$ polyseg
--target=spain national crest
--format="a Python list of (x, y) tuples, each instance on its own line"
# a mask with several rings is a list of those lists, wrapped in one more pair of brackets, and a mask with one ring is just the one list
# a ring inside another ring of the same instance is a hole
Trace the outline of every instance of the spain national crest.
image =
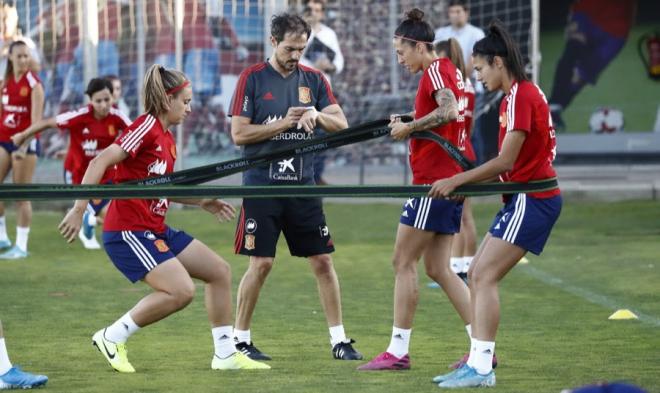
[(250, 234), (246, 234), (245, 237), (245, 242), (244, 246), (246, 250), (254, 250), (255, 248), (255, 235)]
[(168, 246), (163, 239), (158, 239), (154, 241), (154, 242), (155, 247), (157, 248), (159, 252), (163, 253), (169, 251), (169, 247)]
[(27, 97), (29, 94), (29, 89), (25, 86), (20, 89), (19, 93), (21, 97)]
[(308, 104), (311, 103), (311, 92), (309, 88), (310, 87), (306, 87), (303, 86), (299, 87), (299, 102), (304, 104)]
[(506, 129), (507, 127), (507, 116), (505, 115), (500, 115), (499, 118), (499, 122), (501, 126), (502, 127)]
[(174, 159), (178, 158), (177, 157), (176, 145), (172, 144), (170, 148), (170, 152), (173, 158)]
[(116, 134), (116, 130), (114, 126), (112, 124), (108, 126), (108, 132), (110, 136), (115, 136)]

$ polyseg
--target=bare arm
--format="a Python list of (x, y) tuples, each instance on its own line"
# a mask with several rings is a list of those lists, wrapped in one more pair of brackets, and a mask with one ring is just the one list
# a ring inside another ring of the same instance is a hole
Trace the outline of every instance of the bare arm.
[[(316, 118), (316, 125), (320, 126), (323, 129), (328, 132), (334, 132), (342, 130), (348, 127), (348, 123), (344, 113), (341, 107), (337, 104), (333, 104), (326, 107), (320, 112), (318, 112), (318, 116)], [(303, 115), (303, 119), (306, 117)]]
[(417, 131), (435, 128), (448, 123), (458, 118), (458, 104), (456, 98), (450, 89), (444, 88), (435, 92), (434, 97), (438, 106), (435, 110), (423, 117), (408, 123), (402, 123), (400, 119), (396, 119), (389, 125), (392, 129), (392, 137), (396, 140), (402, 140), (409, 136), (412, 132)]
[(255, 124), (251, 124), (251, 119), (243, 116), (232, 116), (231, 123), (231, 134), (235, 144), (240, 146), (242, 145), (258, 143), (269, 139), (287, 130), (296, 126), (302, 115), (307, 110), (303, 107), (291, 107), (284, 118), (264, 125)]
[(49, 128), (56, 128), (57, 126), (56, 117), (46, 119), (42, 119), (36, 122), (33, 122), (28, 128), (21, 132), (14, 134), (11, 138), (13, 142), (16, 146), (20, 146), (27, 140), (31, 139), (33, 136), (42, 131)]
[(38, 84), (32, 89), (31, 96), (31, 124), (35, 123), (42, 119), (44, 106), (44, 92), (42, 84)]
[(526, 137), (526, 133), (522, 131), (512, 130), (507, 133), (503, 141), (501, 150), (498, 156), (475, 168), (455, 175), (450, 178), (439, 180), (433, 183), (429, 196), (436, 198), (448, 196), (455, 188), (464, 184), (482, 182), (493, 178), (512, 169), (521, 149)]
[[(118, 145), (112, 144), (101, 152), (98, 156), (91, 160), (84, 176), (81, 184), (93, 185), (99, 183), (108, 167), (112, 166), (126, 159), (129, 155)], [(73, 207), (67, 214), (58, 227), (62, 235), (69, 243), (74, 241), (80, 228), (82, 219), (88, 200), (86, 199), (76, 201)]]

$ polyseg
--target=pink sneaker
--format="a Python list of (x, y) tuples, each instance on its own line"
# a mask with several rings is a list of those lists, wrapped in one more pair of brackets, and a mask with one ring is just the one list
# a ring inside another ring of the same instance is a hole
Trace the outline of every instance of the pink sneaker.
[(362, 371), (377, 370), (406, 370), (410, 369), (410, 358), (407, 354), (400, 358), (398, 358), (392, 354), (388, 352), (383, 352), (369, 362), (358, 367), (357, 369)]
[[(458, 369), (462, 367), (463, 365), (467, 363), (469, 357), (469, 353), (467, 353), (459, 360), (448, 367), (450, 369)], [(494, 355), (493, 358), (492, 365), (493, 369), (496, 368), (498, 363), (496, 355)]]

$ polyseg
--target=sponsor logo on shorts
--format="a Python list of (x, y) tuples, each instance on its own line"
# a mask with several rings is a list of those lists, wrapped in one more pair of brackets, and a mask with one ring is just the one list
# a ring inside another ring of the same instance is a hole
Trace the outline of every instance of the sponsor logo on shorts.
[(329, 236), (329, 229), (327, 225), (323, 225), (325, 226), (319, 226), (319, 229), (321, 237), (325, 237)]
[(246, 233), (251, 234), (255, 232), (257, 228), (257, 224), (256, 220), (252, 219), (253, 218), (248, 218), (245, 223), (245, 229)]
[(245, 237), (245, 242), (244, 246), (246, 250), (254, 250), (255, 248), (255, 235), (251, 234), (246, 234)]
[(168, 246), (163, 239), (158, 239), (154, 241), (154, 243), (155, 247), (162, 253), (169, 251), (169, 247)]
[(150, 231), (145, 231), (143, 236), (149, 240), (155, 240), (156, 238), (156, 236)]

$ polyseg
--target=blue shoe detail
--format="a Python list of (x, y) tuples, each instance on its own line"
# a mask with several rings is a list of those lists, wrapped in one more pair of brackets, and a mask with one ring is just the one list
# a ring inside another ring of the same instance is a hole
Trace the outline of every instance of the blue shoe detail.
[(89, 240), (91, 240), (94, 236), (95, 238), (95, 230), (94, 226), (89, 224), (89, 219), (90, 213), (89, 211), (85, 211), (83, 218), (82, 225), (83, 223), (83, 233), (85, 237)]
[(1, 240), (0, 243), (0, 250), (2, 250), (10, 248), (12, 245), (11, 241), (7, 239), (5, 240)]
[(0, 259), (17, 259), (26, 258), (29, 254), (25, 251), (21, 250), (18, 246), (15, 245), (7, 251), (1, 254), (0, 255)]
[(491, 370), (488, 374), (484, 375), (479, 374), (475, 369), (466, 365), (467, 371), (464, 372), (452, 378), (439, 383), (438, 387), (445, 388), (454, 388), (477, 387), (493, 387), (496, 383), (495, 373)]
[(0, 377), (0, 389), (27, 389), (44, 385), (48, 382), (48, 377), (43, 375), (37, 375), (22, 371), (19, 366), (14, 366), (6, 373)]
[(462, 366), (448, 373), (440, 375), (434, 377), (432, 381), (435, 383), (439, 383), (462, 376), (469, 371), (470, 367), (465, 364), (462, 365)]
[(426, 286), (429, 288), (433, 288), (433, 289), (437, 288), (441, 288), (440, 284), (437, 283), (433, 281), (431, 282), (429, 282)]

